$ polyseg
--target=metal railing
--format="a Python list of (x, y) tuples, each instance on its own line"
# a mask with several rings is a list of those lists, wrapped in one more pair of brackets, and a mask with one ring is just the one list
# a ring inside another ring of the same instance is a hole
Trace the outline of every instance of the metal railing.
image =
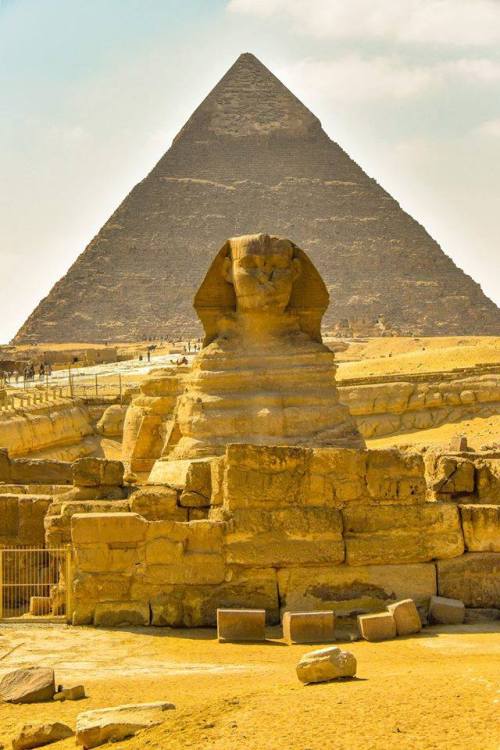
[(70, 596), (71, 592), (71, 567), (72, 555), (70, 547), (47, 548), (43, 547), (12, 546), (0, 548), (0, 620), (7, 621), (11, 620), (36, 621), (67, 620), (71, 612)]

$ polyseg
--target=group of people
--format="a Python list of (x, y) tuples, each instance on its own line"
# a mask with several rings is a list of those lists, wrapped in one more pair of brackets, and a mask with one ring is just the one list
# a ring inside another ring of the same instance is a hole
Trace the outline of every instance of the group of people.
[(25, 382), (34, 381), (37, 376), (40, 381), (42, 381), (47, 377), (52, 375), (52, 368), (51, 364), (40, 363), (37, 369), (34, 364), (30, 362), (20, 371), (16, 369), (12, 371), (8, 371), (6, 370), (1, 373), (1, 377), (4, 383), (11, 383), (13, 379), (17, 385), (19, 380), (21, 376)]

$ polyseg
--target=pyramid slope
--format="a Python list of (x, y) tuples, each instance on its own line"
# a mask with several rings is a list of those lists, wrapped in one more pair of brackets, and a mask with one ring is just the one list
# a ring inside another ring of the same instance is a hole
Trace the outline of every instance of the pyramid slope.
[(324, 321), (328, 327), (343, 319), (372, 321), (381, 315), (396, 330), (424, 335), (500, 335), (500, 311), (473, 280), (460, 270), (421, 226), (416, 222), (323, 131), (319, 120), (251, 54), (242, 55), (193, 114), (157, 165), (130, 193), (69, 270), (33, 312), (15, 337), (15, 343), (70, 341), (125, 341), (150, 337), (198, 336), (201, 331), (192, 306), (193, 297), (215, 252), (227, 237), (258, 231), (287, 236), (307, 251), (326, 281), (332, 299)]

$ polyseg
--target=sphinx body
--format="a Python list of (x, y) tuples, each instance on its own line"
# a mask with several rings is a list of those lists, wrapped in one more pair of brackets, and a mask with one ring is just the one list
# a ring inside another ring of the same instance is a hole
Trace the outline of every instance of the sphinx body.
[(315, 446), (364, 447), (364, 443), (347, 408), (339, 402), (335, 381), (334, 355), (321, 341), (321, 318), (328, 304), (328, 292), (318, 273), (303, 251), (288, 240), (261, 234), (229, 239), (216, 257), (195, 299), (195, 307), (205, 329), (205, 346), (195, 359), (191, 372), (183, 380), (184, 391), (178, 398), (163, 450), (163, 459), (173, 460), (214, 456), (223, 453), (228, 443)]

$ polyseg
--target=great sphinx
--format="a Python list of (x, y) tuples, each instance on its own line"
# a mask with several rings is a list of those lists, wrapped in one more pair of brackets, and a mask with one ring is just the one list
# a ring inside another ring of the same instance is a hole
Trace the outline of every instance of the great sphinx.
[(173, 416), (168, 427), (161, 461), (203, 458), (222, 454), (229, 442), (267, 445), (363, 447), (364, 443), (347, 408), (339, 402), (335, 381), (334, 353), (322, 343), (321, 321), (329, 301), (328, 291), (318, 272), (306, 254), (290, 240), (265, 234), (256, 234), (233, 238), (226, 241), (214, 259), (195, 297), (194, 306), (205, 331), (204, 346), (183, 381), (183, 391), (177, 398)]

